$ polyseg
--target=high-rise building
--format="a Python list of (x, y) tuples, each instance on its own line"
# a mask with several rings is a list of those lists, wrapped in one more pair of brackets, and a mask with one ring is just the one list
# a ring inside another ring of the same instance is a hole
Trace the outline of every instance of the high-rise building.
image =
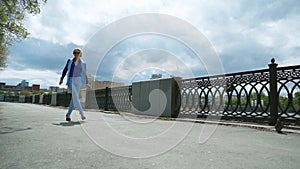
[(28, 87), (29, 86), (29, 82), (25, 81), (27, 80), (23, 80), (16, 86), (21, 86)]

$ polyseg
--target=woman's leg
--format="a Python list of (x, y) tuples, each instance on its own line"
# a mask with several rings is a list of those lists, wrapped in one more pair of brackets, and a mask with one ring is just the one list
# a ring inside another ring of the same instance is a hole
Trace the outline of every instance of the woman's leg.
[(74, 110), (74, 105), (72, 97), (70, 102), (68, 111), (66, 115), (70, 116), (73, 110)]
[[(74, 109), (74, 105), (72, 97), (69, 105), (68, 111), (66, 115), (66, 120), (69, 121), (72, 119), (70, 117), (72, 112)], [(72, 91), (72, 85), (68, 85), (69, 90)]]
[(81, 104), (79, 99), (79, 95), (81, 84), (81, 79), (79, 78), (75, 78), (73, 79), (72, 88), (72, 98), (73, 104), (75, 104), (77, 108), (78, 109), (80, 114), (83, 116), (84, 114), (84, 112)]

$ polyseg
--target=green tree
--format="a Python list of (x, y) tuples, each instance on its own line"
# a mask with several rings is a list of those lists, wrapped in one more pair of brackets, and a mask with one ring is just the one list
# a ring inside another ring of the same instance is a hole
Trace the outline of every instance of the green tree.
[(263, 101), (263, 107), (266, 107), (267, 106), (269, 102), (269, 98), (265, 93), (261, 92), (259, 96), (258, 94), (256, 93), (252, 93), (250, 96), (250, 101), (255, 101), (256, 100), (257, 102), (258, 98), (260, 96), (260, 100)]
[(26, 14), (31, 14), (35, 15), (40, 13), (40, 4), (42, 3), (46, 4), (47, 0), (1, 0), (0, 3), (0, 31), (1, 29), (0, 36), (0, 70), (6, 67), (6, 62), (8, 54), (8, 47), (18, 40), (22, 40), (28, 37), (30, 35), (29, 34), (26, 29), (23, 25), (23, 20)]
[(34, 91), (31, 93), (36, 94), (44, 94), (44, 91), (42, 90), (36, 90), (38, 91)]
[(294, 104), (300, 106), (300, 92), (296, 92), (294, 95), (293, 101), (294, 99)]
[(261, 99), (262, 101), (263, 99), (264, 107), (266, 107), (269, 103), (269, 96), (267, 96), (263, 93), (262, 92)]
[(282, 109), (285, 109), (288, 105), (288, 98), (289, 97), (279, 96), (279, 103)]
[(28, 97), (26, 96), (31, 96), (32, 94), (32, 92), (26, 90), (22, 90), (24, 91), (21, 91), (19, 95), (25, 96)]

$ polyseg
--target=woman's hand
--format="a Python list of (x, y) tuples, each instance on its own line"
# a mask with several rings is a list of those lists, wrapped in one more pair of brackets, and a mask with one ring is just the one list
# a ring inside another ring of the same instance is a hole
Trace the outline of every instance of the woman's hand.
[(59, 83), (60, 86), (63, 82), (63, 80), (60, 80)]

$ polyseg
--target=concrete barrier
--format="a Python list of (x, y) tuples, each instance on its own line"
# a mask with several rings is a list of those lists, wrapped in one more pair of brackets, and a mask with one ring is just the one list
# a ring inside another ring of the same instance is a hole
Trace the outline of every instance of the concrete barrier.
[(53, 93), (51, 97), (51, 104), (49, 105), (53, 106), (56, 106), (57, 104), (57, 93)]
[[(156, 116), (173, 117), (177, 117), (179, 113), (180, 106), (177, 99), (180, 99), (180, 88), (178, 83), (181, 78), (168, 78), (164, 79), (159, 79), (146, 81), (136, 82), (132, 84), (132, 103), (133, 105), (131, 109), (132, 113), (140, 114)], [(152, 98), (151, 100), (150, 95)], [(178, 94), (179, 91), (179, 96)]]
[(39, 98), (39, 104), (43, 104), (43, 100), (44, 94), (41, 94)]
[(41, 95), (35, 94), (37, 95), (33, 95), (33, 104), (39, 104), (40, 96)]
[(36, 103), (35, 102), (35, 95), (30, 96), (32, 97), (32, 104)]

